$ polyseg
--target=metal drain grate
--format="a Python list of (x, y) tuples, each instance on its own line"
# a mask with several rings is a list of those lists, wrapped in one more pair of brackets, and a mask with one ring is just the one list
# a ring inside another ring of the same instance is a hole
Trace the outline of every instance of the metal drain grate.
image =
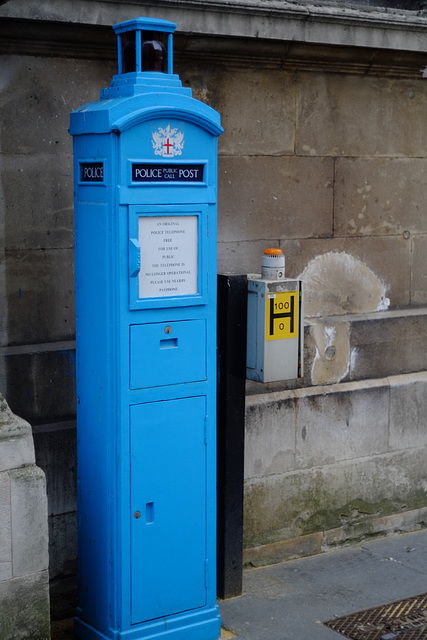
[(352, 640), (427, 640), (427, 593), (385, 605), (325, 622), (325, 626)]

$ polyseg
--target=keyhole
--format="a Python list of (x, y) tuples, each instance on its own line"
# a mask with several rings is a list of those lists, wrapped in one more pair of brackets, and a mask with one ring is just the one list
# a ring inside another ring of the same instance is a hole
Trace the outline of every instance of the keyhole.
[(170, 334), (172, 331), (172, 327), (169, 325), (167, 325), (164, 330), (166, 334)]
[(141, 516), (141, 512), (139, 511), (135, 511), (134, 516), (135, 519), (139, 519)]

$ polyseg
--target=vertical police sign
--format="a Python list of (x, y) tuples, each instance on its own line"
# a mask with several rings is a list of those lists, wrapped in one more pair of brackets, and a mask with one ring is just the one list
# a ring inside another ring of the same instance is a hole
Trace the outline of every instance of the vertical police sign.
[(74, 140), (76, 298), (77, 320), (79, 600), (75, 629), (80, 638), (157, 638), (216, 640), (220, 632), (215, 583), (216, 517), (215, 469), (216, 351), (216, 217), (217, 139), (222, 131), (218, 113), (193, 98), (172, 70), (173, 23), (142, 18), (117, 25), (119, 69), (109, 88), (102, 90), (100, 100), (72, 112), (70, 130)]

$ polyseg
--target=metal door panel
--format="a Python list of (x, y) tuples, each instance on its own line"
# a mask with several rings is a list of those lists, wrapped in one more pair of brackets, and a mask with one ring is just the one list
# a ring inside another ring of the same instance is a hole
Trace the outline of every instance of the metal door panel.
[(205, 428), (206, 400), (204, 396), (149, 403), (130, 406), (131, 430), (131, 612), (132, 624), (169, 615), (204, 606), (206, 601), (206, 463)]

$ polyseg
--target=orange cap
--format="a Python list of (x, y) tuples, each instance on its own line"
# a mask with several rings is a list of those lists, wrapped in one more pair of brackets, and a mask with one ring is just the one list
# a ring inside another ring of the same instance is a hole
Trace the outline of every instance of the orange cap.
[(265, 255), (279, 255), (283, 254), (283, 251), (281, 249), (275, 248), (267, 248), (264, 252)]

